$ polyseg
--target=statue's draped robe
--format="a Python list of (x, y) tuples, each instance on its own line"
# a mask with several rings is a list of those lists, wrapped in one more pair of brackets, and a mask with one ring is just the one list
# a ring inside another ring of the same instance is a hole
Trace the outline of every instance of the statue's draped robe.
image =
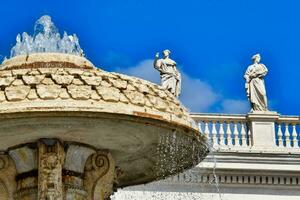
[(253, 64), (248, 67), (244, 76), (246, 80), (246, 87), (247, 95), (251, 104), (253, 112), (254, 111), (267, 111), (267, 101), (265, 85), (263, 77), (267, 74), (268, 70), (265, 65), (257, 63)]
[(168, 90), (177, 97), (178, 97), (181, 91), (181, 76), (179, 72), (176, 68), (176, 62), (168, 58), (166, 59), (161, 59), (157, 60), (154, 66), (160, 72), (161, 80), (162, 87)]

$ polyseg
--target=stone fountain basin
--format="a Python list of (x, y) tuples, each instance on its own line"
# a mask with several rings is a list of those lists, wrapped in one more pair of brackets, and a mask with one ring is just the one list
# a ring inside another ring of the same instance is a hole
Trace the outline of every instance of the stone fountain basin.
[[(148, 117), (96, 112), (84, 112), (50, 111), (46, 112), (5, 113), (1, 114), (0, 133), (0, 145), (3, 151), (20, 144), (33, 142), (41, 138), (56, 138), (65, 141), (77, 143), (82, 143), (98, 149), (108, 149), (112, 154), (117, 166), (121, 168), (123, 172), (119, 185), (120, 187), (150, 182), (180, 172), (197, 164), (207, 154), (207, 149), (204, 143), (205, 139), (199, 136), (197, 131), (182, 125), (169, 122)], [(171, 140), (161, 143), (162, 138), (166, 139), (166, 137), (173, 138), (176, 134), (176, 140), (185, 141), (178, 145)], [(175, 149), (169, 151), (171, 146), (177, 148), (175, 153)], [(186, 148), (193, 146), (193, 150)], [(161, 160), (162, 156), (167, 159)]]
[(196, 124), (190, 116), (187, 110), (174, 95), (160, 86), (138, 78), (115, 73), (109, 73), (97, 68), (93, 64), (83, 57), (58, 53), (36, 53), (34, 54), (17, 56), (3, 62), (0, 69), (0, 150), (6, 151), (18, 145), (33, 142), (41, 138), (55, 138), (67, 142), (83, 143), (97, 149), (110, 151), (116, 163), (123, 173), (119, 181), (119, 187), (150, 182), (156, 180), (161, 179), (197, 165), (206, 155), (208, 151), (205, 142), (205, 137), (198, 132)]

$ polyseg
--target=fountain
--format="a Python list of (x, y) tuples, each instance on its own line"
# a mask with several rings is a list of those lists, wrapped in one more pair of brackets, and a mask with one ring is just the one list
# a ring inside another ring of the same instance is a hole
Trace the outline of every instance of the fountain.
[(20, 55), (27, 55), (33, 53), (56, 52), (77, 55), (83, 55), (83, 52), (79, 44), (78, 37), (75, 35), (77, 34), (69, 35), (64, 31), (63, 38), (61, 38), (60, 34), (52, 21), (50, 16), (45, 15), (40, 18), (36, 23), (34, 29), (34, 36), (32, 37), (25, 32), (22, 35), (18, 34), (16, 38), (16, 44), (11, 50), (11, 58)]
[(17, 36), (17, 41), (11, 52), (11, 58), (3, 62), (0, 69), (0, 111), (1, 115), (0, 134), (0, 199), (33, 200), (60, 200), (64, 199), (81, 200), (90, 200), (95, 199), (108, 200), (117, 188), (147, 183), (165, 178), (184, 171), (198, 164), (208, 153), (205, 136), (200, 135), (197, 127), (187, 111), (173, 94), (165, 90), (160, 86), (144, 80), (120, 74), (106, 72), (97, 68), (85, 58), (76, 35), (68, 36), (65, 32), (62, 38), (49, 16), (43, 16), (37, 21), (33, 37), (26, 33)]

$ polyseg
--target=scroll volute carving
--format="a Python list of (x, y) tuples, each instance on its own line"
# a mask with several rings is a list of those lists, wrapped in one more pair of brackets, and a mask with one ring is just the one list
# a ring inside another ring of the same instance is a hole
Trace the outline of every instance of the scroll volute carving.
[(85, 168), (85, 175), (84, 186), (88, 193), (88, 199), (92, 200), (96, 199), (99, 200), (105, 200), (109, 199), (109, 198), (112, 193), (113, 188), (114, 176), (115, 165), (113, 160), (110, 154), (105, 152), (97, 152), (89, 157), (86, 163)]
[(13, 195), (16, 190), (16, 183), (15, 179), (16, 173), (16, 169), (14, 165), (12, 160), (6, 155), (0, 155), (0, 199), (3, 200), (13, 200)]
[(39, 186), (38, 184), (39, 189), (38, 200), (63, 200), (63, 194), (62, 173), (62, 169), (64, 158), (64, 150), (60, 143), (56, 142), (54, 145), (48, 146), (43, 143), (44, 142), (39, 142), (39, 176), (38, 181), (39, 179)]

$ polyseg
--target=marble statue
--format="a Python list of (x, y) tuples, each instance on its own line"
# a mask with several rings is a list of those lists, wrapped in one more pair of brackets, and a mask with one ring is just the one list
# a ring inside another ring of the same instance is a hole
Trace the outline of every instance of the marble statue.
[(179, 71), (177, 70), (176, 65), (177, 65), (175, 61), (171, 59), (170, 58), (169, 56), (171, 52), (168, 50), (164, 50), (163, 53), (163, 58), (159, 59), (159, 53), (157, 53), (154, 62), (154, 68), (158, 70), (160, 72), (161, 80), (162, 87), (169, 91), (177, 97), (180, 95), (181, 89), (181, 75)]
[(253, 63), (253, 64), (248, 67), (245, 73), (244, 78), (246, 79), (246, 83), (245, 85), (247, 96), (250, 102), (251, 106), (251, 112), (256, 111), (268, 111), (267, 104), (267, 99), (265, 86), (264, 79), (268, 71), (268, 70), (264, 64), (260, 63), (261, 58), (260, 54), (257, 54), (252, 57)]

